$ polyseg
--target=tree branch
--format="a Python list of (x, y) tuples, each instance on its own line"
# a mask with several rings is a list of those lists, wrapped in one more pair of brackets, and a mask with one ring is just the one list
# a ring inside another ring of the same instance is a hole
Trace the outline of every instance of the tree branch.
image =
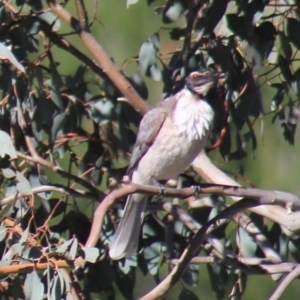
[(66, 178), (70, 179), (86, 188), (88, 190), (92, 193), (98, 197), (98, 201), (104, 198), (104, 193), (100, 191), (95, 187), (85, 180), (64, 170), (39, 156), (36, 153), (35, 156), (31, 156), (24, 154), (21, 152), (17, 151), (17, 156), (28, 161), (41, 165)]
[(287, 287), (294, 279), (300, 275), (300, 267), (299, 265), (285, 277), (277, 287), (270, 297), (269, 296), (269, 300), (275, 300), (279, 299), (284, 291)]
[[(239, 184), (215, 166), (207, 156), (203, 150), (194, 161), (192, 165), (194, 169), (205, 181), (213, 183), (220, 184), (236, 186), (240, 186)], [(263, 216), (285, 227), (289, 230), (295, 232), (300, 230), (300, 212), (298, 211), (291, 213), (292, 214), (287, 213), (287, 209), (279, 206), (263, 206), (263, 205), (258, 208), (254, 208), (248, 209), (255, 213)], [(230, 197), (235, 201), (241, 200), (241, 197)]]
[[(38, 187), (32, 188), (31, 192), (34, 194), (45, 192), (58, 192), (67, 195), (72, 196), (77, 198), (88, 199), (95, 201), (99, 201), (99, 199), (94, 195), (90, 193), (83, 191), (74, 190), (70, 188), (60, 185), (56, 184), (58, 185), (43, 185)], [(18, 193), (17, 196), (15, 195), (8, 196), (0, 200), (0, 206), (2, 206), (24, 197), (28, 197), (28, 195), (23, 195), (22, 193)]]
[(181, 256), (178, 262), (167, 277), (150, 292), (146, 295), (140, 298), (140, 300), (148, 300), (157, 299), (163, 296), (181, 277), (186, 267), (198, 251), (207, 233), (211, 232), (214, 228), (213, 226), (220, 220), (230, 218), (234, 215), (241, 211), (257, 205), (259, 203), (254, 200), (250, 199), (243, 199), (222, 211), (214, 218), (209, 221), (199, 230), (197, 232), (192, 239), (189, 245), (185, 250)]
[[(217, 194), (250, 198), (256, 201), (256, 205), (267, 204), (273, 205), (278, 204), (285, 205), (292, 201), (296, 207), (300, 209), (300, 198), (292, 194), (283, 192), (262, 190), (251, 188), (247, 188), (230, 186), (211, 184), (202, 184), (199, 188), (197, 192), (207, 194)], [(91, 231), (88, 239), (86, 243), (86, 247), (94, 247), (96, 244), (100, 234), (104, 219), (104, 217), (109, 207), (111, 207), (117, 199), (130, 194), (137, 193), (152, 195), (159, 195), (161, 192), (158, 187), (152, 186), (140, 185), (131, 183), (111, 193), (107, 196), (104, 199), (98, 206), (94, 213)], [(166, 188), (164, 191), (164, 196), (169, 197), (177, 197), (186, 198), (195, 194), (195, 188), (190, 188), (176, 189)]]
[(35, 269), (40, 270), (44, 270), (48, 268), (56, 269), (57, 268), (71, 268), (73, 267), (70, 263), (65, 260), (57, 260), (59, 261), (55, 261), (55, 263), (48, 263), (50, 262), (44, 263), (33, 263), (21, 264), (17, 264), (6, 266), (1, 266), (0, 269), (0, 275), (8, 275), (18, 273), (29, 273), (33, 271)]
[(141, 98), (123, 75), (119, 71), (100, 45), (93, 36), (92, 34), (82, 29), (79, 23), (69, 12), (64, 9), (61, 5), (57, 4), (55, 0), (47, 0), (47, 2), (52, 11), (55, 13), (75, 30), (81, 38), (83, 42), (88, 49), (95, 58), (100, 65), (103, 71), (110, 79), (135, 109), (143, 114), (145, 114), (149, 109), (146, 103)]

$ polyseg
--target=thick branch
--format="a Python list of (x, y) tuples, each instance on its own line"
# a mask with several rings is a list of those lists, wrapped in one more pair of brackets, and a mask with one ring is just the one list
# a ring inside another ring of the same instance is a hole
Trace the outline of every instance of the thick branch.
[(82, 40), (85, 45), (94, 57), (101, 67), (103, 71), (110, 79), (135, 109), (143, 114), (145, 114), (149, 109), (146, 103), (144, 102), (131, 85), (126, 79), (119, 71), (100, 45), (93, 36), (92, 34), (82, 29), (78, 21), (67, 11), (60, 5), (53, 0), (47, 0), (48, 4), (53, 12), (57, 14), (61, 18), (68, 24), (78, 33)]
[[(227, 175), (225, 174), (213, 164), (207, 156), (203, 150), (194, 161), (192, 165), (194, 169), (205, 181), (213, 183), (220, 184), (236, 186), (240, 186), (239, 184)], [(289, 214), (287, 213), (287, 209), (279, 206), (265, 206), (263, 205), (258, 208), (253, 208), (249, 210), (257, 214), (261, 215), (285, 227), (289, 230), (295, 232), (300, 230), (300, 213), (299, 211)], [(241, 200), (241, 197), (230, 197), (235, 201)]]
[(6, 266), (1, 266), (0, 269), (0, 274), (1, 276), (6, 275), (17, 273), (29, 273), (33, 271), (35, 269), (40, 270), (44, 270), (48, 268), (56, 269), (57, 268), (72, 268), (72, 265), (68, 262), (64, 260), (59, 260), (52, 263), (48, 263), (50, 262), (44, 263), (40, 263), (34, 264), (36, 263), (18, 264)]
[[(256, 200), (256, 205), (267, 204), (280, 204), (285, 205), (292, 202), (295, 203), (295, 207), (300, 208), (300, 198), (289, 193), (274, 191), (270, 191), (248, 188), (210, 184), (202, 184), (198, 189), (198, 193), (228, 195), (233, 196), (250, 198)], [(135, 193), (141, 193), (151, 195), (158, 195), (162, 192), (158, 187), (152, 186), (146, 186), (135, 184), (131, 184), (114, 191), (104, 198), (104, 199), (99, 205), (94, 213), (91, 231), (86, 244), (87, 247), (94, 247), (96, 244), (102, 228), (104, 217), (108, 209), (118, 198)], [(164, 191), (164, 196), (171, 197), (177, 197), (186, 198), (195, 194), (195, 188), (174, 189), (166, 188)]]

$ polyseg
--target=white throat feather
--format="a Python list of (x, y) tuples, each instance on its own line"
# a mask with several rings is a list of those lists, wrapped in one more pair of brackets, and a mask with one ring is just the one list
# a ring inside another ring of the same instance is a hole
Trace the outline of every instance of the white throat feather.
[(205, 100), (201, 100), (199, 96), (192, 93), (186, 88), (183, 91), (176, 95), (177, 99), (174, 109), (173, 116), (174, 123), (178, 126), (179, 133), (185, 133), (189, 141), (202, 139), (203, 137), (207, 135), (211, 128), (212, 123), (214, 115), (213, 109), (211, 107)]

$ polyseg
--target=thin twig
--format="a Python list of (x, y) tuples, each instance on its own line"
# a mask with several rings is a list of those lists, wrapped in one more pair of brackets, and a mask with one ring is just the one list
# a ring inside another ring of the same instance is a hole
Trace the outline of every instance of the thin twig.
[[(88, 199), (95, 201), (99, 201), (99, 199), (94, 195), (90, 193), (88, 193), (84, 191), (75, 190), (70, 188), (64, 187), (66, 186), (55, 184), (57, 185), (44, 185), (37, 187), (31, 189), (31, 193), (34, 194), (52, 192), (57, 192), (77, 198)], [(21, 193), (16, 194), (18, 195), (14, 195), (8, 196), (0, 200), (0, 206), (2, 206), (24, 197), (28, 197), (28, 195), (25, 195)]]
[(54, 172), (66, 178), (70, 179), (86, 188), (88, 190), (99, 198), (99, 200), (103, 199), (104, 194), (95, 187), (85, 180), (77, 176), (65, 171), (59, 167), (44, 159), (36, 154), (35, 157), (24, 154), (21, 152), (17, 151), (17, 156), (28, 161), (41, 165), (48, 168)]

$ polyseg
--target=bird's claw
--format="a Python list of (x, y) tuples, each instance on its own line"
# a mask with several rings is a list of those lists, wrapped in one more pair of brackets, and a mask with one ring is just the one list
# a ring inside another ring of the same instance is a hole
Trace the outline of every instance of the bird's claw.
[(161, 198), (163, 198), (163, 197), (165, 193), (165, 187), (162, 185), (160, 185), (158, 186), (159, 190), (159, 195), (157, 195)]
[(194, 195), (195, 199), (198, 199), (199, 198), (200, 190), (200, 186), (198, 185), (196, 186), (192, 186), (192, 187), (194, 190)]

